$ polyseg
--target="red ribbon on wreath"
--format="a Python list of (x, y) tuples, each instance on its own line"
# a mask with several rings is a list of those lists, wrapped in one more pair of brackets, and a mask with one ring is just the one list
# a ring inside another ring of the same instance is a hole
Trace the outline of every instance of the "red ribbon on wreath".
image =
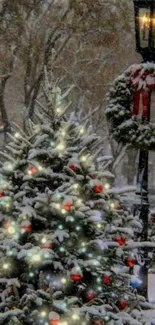
[(134, 95), (133, 104), (133, 115), (135, 116), (139, 115), (140, 106), (142, 103), (142, 115), (143, 117), (147, 117), (148, 115), (149, 96), (149, 90), (147, 89), (143, 89), (141, 90), (137, 90)]
[[(135, 116), (139, 115), (140, 107), (141, 105), (142, 107), (142, 116), (144, 117), (148, 117), (149, 96), (149, 92), (151, 89), (155, 89), (155, 74), (148, 74), (148, 72), (144, 71), (143, 73), (141, 69), (139, 69), (130, 75), (130, 80), (133, 86), (137, 88), (137, 90), (135, 90), (133, 101), (133, 115)], [(139, 82), (141, 79), (141, 85)]]

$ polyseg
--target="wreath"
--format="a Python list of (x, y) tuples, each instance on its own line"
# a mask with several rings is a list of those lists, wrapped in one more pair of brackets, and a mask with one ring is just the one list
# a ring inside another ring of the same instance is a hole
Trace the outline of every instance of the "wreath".
[(150, 119), (149, 114), (149, 106), (151, 91), (155, 89), (155, 64), (151, 63), (147, 63), (143, 64), (137, 64), (131, 66), (115, 80), (108, 97), (108, 106), (106, 110), (106, 115), (110, 125), (110, 131), (112, 132), (112, 136), (115, 140), (124, 144), (129, 144), (136, 148), (140, 149), (149, 150), (155, 150), (155, 122), (149, 122)]

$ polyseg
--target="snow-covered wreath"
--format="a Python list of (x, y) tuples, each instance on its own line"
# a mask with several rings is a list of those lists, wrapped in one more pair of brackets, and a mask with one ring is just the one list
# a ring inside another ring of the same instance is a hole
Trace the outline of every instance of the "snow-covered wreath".
[(146, 63), (142, 64), (137, 64), (131, 66), (115, 80), (109, 94), (109, 103), (106, 112), (107, 118), (110, 123), (110, 130), (114, 139), (119, 142), (121, 142), (124, 144), (129, 144), (137, 148), (141, 148), (147, 150), (155, 150), (155, 122), (149, 122), (149, 103), (151, 91), (155, 89), (155, 64), (151, 63)]

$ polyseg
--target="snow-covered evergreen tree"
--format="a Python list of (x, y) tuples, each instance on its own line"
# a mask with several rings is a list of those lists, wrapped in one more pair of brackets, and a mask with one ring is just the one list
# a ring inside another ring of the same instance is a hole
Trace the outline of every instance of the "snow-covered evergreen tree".
[(134, 250), (131, 250), (134, 239), (134, 231), (141, 231), (141, 223), (125, 210), (113, 186), (113, 175), (107, 171), (110, 160), (103, 156), (98, 157), (102, 148), (98, 148), (99, 139), (86, 124), (81, 126), (76, 120), (73, 112), (68, 119), (64, 116), (68, 105), (61, 106), (68, 92), (62, 96), (59, 88), (55, 87), (54, 91), (50, 91), (47, 96), (48, 102), (48, 109), (42, 113), (36, 112), (35, 121), (28, 121), (28, 134), (24, 134), (16, 125), (14, 134), (9, 135), (11, 141), (1, 155), (3, 159), (1, 171), (0, 190), (1, 229), (0, 236), (1, 267), (0, 274), (1, 296), (0, 307), (0, 324), (9, 325), (36, 325), (40, 324), (47, 325), (105, 325), (142, 324), (131, 317), (132, 310), (143, 305), (147, 306), (145, 299), (137, 296), (129, 286), (130, 272), (136, 263)]

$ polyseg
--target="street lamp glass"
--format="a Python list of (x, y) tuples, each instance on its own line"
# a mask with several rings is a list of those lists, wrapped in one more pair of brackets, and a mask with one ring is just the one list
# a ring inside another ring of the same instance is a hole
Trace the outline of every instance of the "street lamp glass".
[(137, 52), (141, 53), (143, 57), (144, 61), (154, 61), (155, 57), (155, 0), (133, 0), (134, 4), (135, 14), (135, 21), (136, 41), (136, 46)]

